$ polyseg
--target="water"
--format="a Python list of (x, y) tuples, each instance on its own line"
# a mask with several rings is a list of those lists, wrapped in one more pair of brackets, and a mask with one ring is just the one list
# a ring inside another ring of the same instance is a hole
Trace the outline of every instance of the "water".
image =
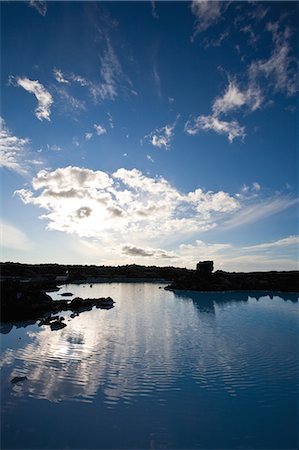
[[(289, 449), (298, 447), (298, 306), (297, 297), (291, 294), (275, 295), (272, 299), (265, 293), (174, 293), (163, 290), (162, 285), (147, 283), (107, 283), (94, 285), (69, 285), (61, 288), (60, 292), (51, 294), (54, 299), (63, 298), (58, 294), (71, 291), (75, 296), (96, 297), (110, 295), (116, 302), (114, 309), (87, 311), (72, 319), (65, 313), (67, 328), (52, 332), (47, 326), (4, 327), (1, 334), (2, 348), (1, 389), (2, 393), (1, 448), (36, 449), (126, 449), (172, 448), (188, 449), (203, 448)], [(15, 384), (9, 383), (14, 376), (27, 376), (28, 380)]]

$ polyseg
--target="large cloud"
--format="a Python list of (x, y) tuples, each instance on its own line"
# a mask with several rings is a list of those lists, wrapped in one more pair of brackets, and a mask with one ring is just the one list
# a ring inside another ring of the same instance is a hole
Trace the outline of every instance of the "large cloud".
[(104, 172), (68, 166), (51, 172), (43, 170), (39, 172), (32, 182), (33, 190), (24, 189), (17, 191), (24, 203), (36, 205), (48, 211), (42, 217), (47, 220), (49, 228), (76, 234), (82, 237), (91, 237), (117, 245), (130, 245), (137, 248), (146, 246), (152, 248), (153, 244), (163, 246), (177, 241), (181, 238), (210, 229), (215, 226), (219, 218), (228, 216), (241, 207), (237, 197), (224, 192), (204, 192), (201, 188), (187, 194), (181, 193), (167, 182), (164, 178), (149, 178), (136, 169), (130, 170), (122, 168), (110, 175)]

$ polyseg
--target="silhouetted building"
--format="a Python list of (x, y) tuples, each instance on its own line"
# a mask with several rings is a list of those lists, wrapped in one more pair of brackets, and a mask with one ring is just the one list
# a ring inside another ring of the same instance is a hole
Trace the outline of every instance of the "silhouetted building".
[(200, 261), (197, 263), (196, 270), (201, 274), (209, 274), (213, 272), (214, 264), (213, 266), (213, 261)]

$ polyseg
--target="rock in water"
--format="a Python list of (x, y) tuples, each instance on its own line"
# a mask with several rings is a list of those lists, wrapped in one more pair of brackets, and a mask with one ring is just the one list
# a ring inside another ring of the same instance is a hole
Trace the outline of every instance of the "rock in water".
[(67, 326), (66, 325), (66, 324), (61, 321), (61, 320), (57, 320), (53, 322), (50, 325), (51, 330), (53, 331), (61, 329)]
[(25, 376), (17, 376), (15, 377), (11, 380), (12, 385), (13, 384), (14, 384), (28, 380), (27, 379), (27, 377)]

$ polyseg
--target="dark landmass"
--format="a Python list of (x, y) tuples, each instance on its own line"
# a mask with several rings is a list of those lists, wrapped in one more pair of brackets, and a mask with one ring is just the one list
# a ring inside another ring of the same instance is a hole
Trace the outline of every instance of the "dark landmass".
[(19, 281), (25, 285), (27, 283), (36, 288), (45, 291), (58, 290), (57, 285), (69, 283), (83, 283), (123, 281), (164, 281), (170, 283), (168, 289), (204, 291), (247, 290), (266, 290), (288, 292), (299, 292), (299, 271), (286, 271), (252, 272), (248, 273), (217, 271), (213, 272), (213, 261), (203, 261), (198, 263), (196, 269), (192, 270), (184, 268), (170, 267), (143, 266), (139, 265), (111, 266), (79, 265), (39, 264), (25, 264), (8, 262), (0, 264), (0, 270), (1, 280)]
[[(41, 320), (41, 325), (50, 325), (53, 330), (58, 328), (58, 322), (60, 322), (60, 328), (66, 326), (61, 324), (63, 318), (55, 317), (51, 315), (63, 311), (70, 311), (78, 313), (88, 310), (90, 310), (94, 307), (104, 309), (109, 309), (113, 307), (115, 302), (110, 297), (104, 298), (90, 298), (84, 299), (77, 297), (71, 300), (61, 300), (55, 301), (41, 289), (40, 285), (32, 283), (23, 283), (17, 280), (6, 280), (1, 282), (1, 322), (13, 322), (31, 320)], [(57, 322), (52, 322), (54, 318)]]
[(202, 261), (197, 264), (196, 271), (183, 268), (130, 265), (114, 267), (110, 266), (92, 266), (45, 264), (0, 263), (1, 285), (1, 322), (31, 321), (41, 320), (41, 325), (50, 325), (52, 330), (64, 327), (63, 319), (52, 315), (62, 311), (73, 311), (72, 317), (83, 311), (89, 310), (94, 307), (108, 309), (113, 307), (114, 302), (111, 298), (87, 299), (76, 298), (71, 300), (63, 299), (54, 302), (45, 292), (58, 289), (58, 284), (75, 283), (84, 283), (122, 281), (162, 281), (170, 283), (165, 289), (172, 290), (207, 291), (253, 291), (290, 292), (299, 292), (299, 271), (281, 271), (241, 273), (231, 273), (218, 270), (213, 273), (213, 261)]
[(114, 281), (149, 280), (161, 280), (172, 281), (174, 277), (189, 271), (184, 268), (148, 266), (149, 267), (139, 265), (111, 266), (79, 265), (40, 264), (25, 264), (9, 262), (0, 263), (0, 272), (2, 280), (12, 279), (26, 280), (36, 284), (40, 283), (50, 289), (55, 288), (58, 282), (65, 283), (65, 281), (59, 281), (56, 277), (64, 277), (68, 271), (67, 283), (86, 283)]
[(174, 278), (173, 282), (164, 289), (173, 290), (211, 291), (256, 291), (261, 290), (265, 291), (288, 292), (299, 292), (299, 271), (280, 271), (239, 273), (231, 272), (226, 272), (219, 270), (213, 273), (213, 261), (198, 262), (196, 270), (188, 272), (180, 276)]

